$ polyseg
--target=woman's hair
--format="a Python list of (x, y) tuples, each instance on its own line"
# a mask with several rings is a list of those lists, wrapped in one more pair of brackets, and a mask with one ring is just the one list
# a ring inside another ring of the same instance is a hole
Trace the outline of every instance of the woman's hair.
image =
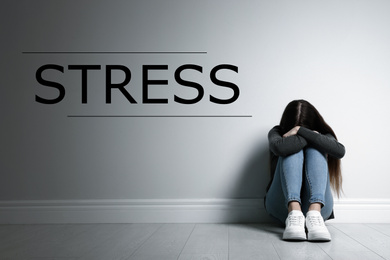
[[(330, 134), (337, 139), (336, 135), (330, 126), (325, 122), (323, 118), (315, 107), (307, 101), (303, 100), (294, 100), (289, 103), (286, 107), (283, 113), (280, 123), (281, 130), (283, 135), (296, 126), (301, 126), (313, 130), (317, 131), (322, 134)], [(331, 185), (333, 189), (339, 197), (342, 190), (342, 179), (340, 163), (341, 165), (341, 160), (330, 155), (328, 155), (327, 160), (330, 178)]]

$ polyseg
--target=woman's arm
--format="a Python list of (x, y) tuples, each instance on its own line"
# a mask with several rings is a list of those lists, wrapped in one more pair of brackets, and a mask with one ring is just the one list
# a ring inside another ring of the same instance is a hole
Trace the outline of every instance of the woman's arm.
[(298, 152), (304, 148), (307, 144), (307, 142), (304, 137), (301, 136), (296, 134), (285, 137), (282, 137), (280, 133), (280, 128), (279, 126), (275, 126), (269, 131), (268, 135), (269, 147), (272, 153), (273, 153), (278, 156), (282, 156), (284, 157)]
[(307, 141), (309, 145), (321, 151), (339, 159), (341, 159), (345, 154), (345, 147), (340, 143), (330, 134), (323, 135), (315, 131), (310, 130), (304, 127), (300, 127), (298, 131), (297, 130), (297, 135), (302, 137)]

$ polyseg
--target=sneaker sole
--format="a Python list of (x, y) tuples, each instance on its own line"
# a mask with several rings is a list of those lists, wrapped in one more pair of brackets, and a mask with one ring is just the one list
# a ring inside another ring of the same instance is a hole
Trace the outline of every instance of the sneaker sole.
[(308, 235), (308, 240), (311, 241), (322, 241), (324, 242), (331, 241), (331, 237), (329, 233), (317, 233), (309, 232)]
[(283, 235), (283, 240), (289, 240), (302, 241), (307, 240), (306, 233), (289, 232), (284, 232)]

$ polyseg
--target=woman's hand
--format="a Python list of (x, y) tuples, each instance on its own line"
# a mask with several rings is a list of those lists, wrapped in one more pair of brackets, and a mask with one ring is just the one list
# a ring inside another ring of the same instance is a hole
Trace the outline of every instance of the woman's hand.
[(300, 128), (300, 126), (296, 126), (294, 127), (289, 131), (282, 136), (284, 137), (288, 137), (294, 135), (296, 135), (298, 131)]

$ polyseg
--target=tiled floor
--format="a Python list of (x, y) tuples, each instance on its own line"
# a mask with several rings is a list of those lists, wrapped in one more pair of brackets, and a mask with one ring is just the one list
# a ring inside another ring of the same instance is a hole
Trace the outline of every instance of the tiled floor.
[(286, 242), (281, 239), (283, 228), (270, 224), (70, 224), (66, 225), (0, 225), (0, 260), (51, 259), (59, 259), (63, 260), (78, 259), (103, 260), (120, 259), (156, 259), (160, 260), (215, 259), (225, 260), (266, 259), (339, 259), (345, 260), (374, 259), (390, 259), (390, 224), (327, 224), (332, 236), (332, 241), (323, 243), (305, 242)]

